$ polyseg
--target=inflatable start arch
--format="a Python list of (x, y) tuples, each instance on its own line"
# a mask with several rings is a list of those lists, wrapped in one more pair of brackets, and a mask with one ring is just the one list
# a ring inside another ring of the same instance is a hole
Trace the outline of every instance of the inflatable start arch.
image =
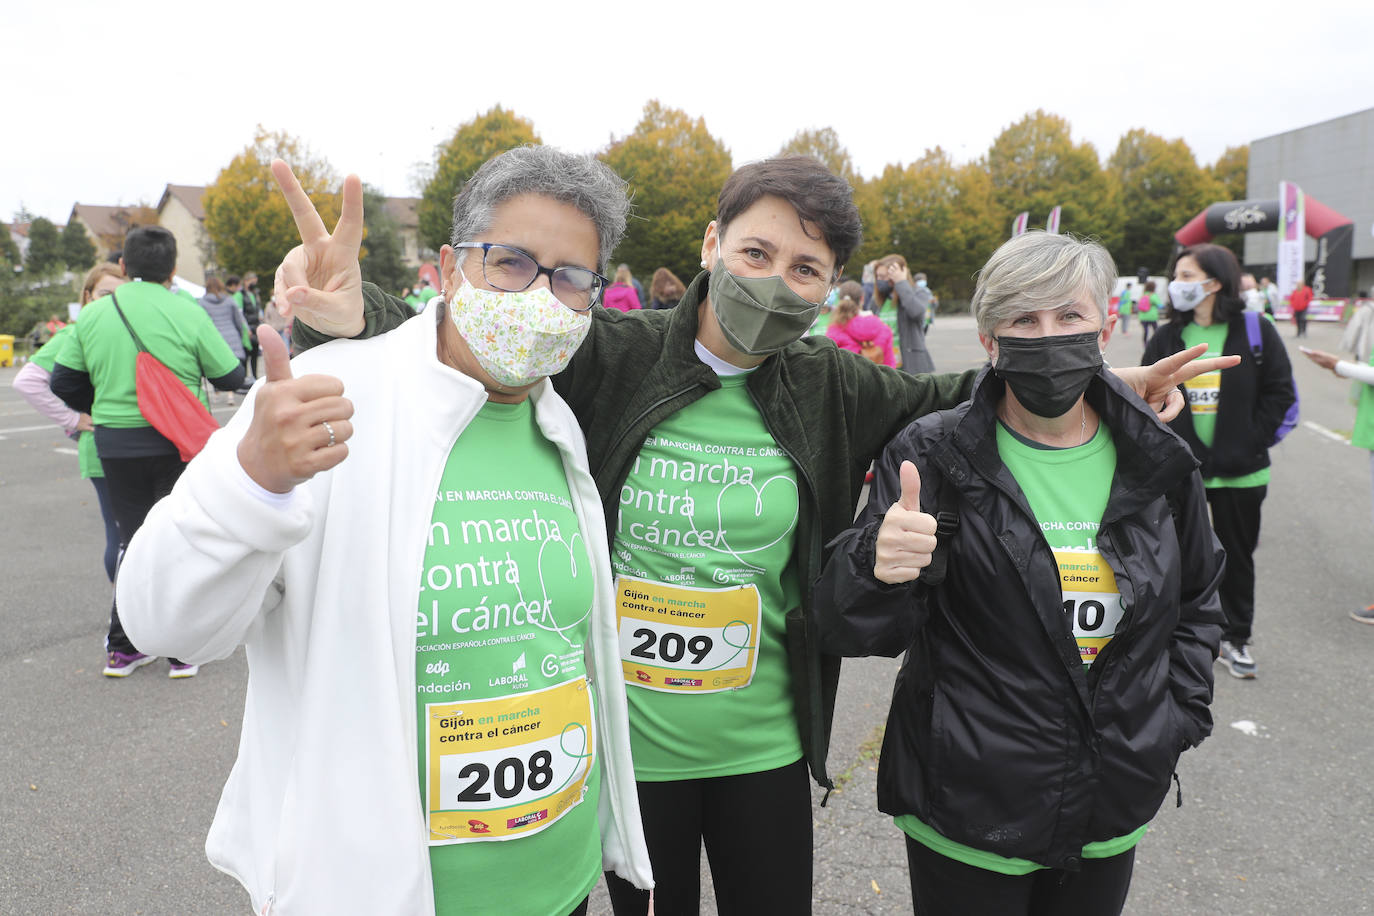
[[(1316, 299), (1349, 297), (1354, 228), (1352, 221), (1310, 196), (1304, 196), (1306, 234), (1318, 240), (1316, 258), (1306, 276)], [(1217, 234), (1277, 231), (1282, 227), (1279, 199), (1217, 203), (1208, 207), (1175, 233), (1176, 242), (1182, 247), (1207, 242)]]

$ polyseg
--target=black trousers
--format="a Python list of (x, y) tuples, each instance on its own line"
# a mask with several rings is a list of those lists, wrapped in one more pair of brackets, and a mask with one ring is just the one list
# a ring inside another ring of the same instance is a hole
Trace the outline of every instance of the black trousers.
[[(655, 880), (654, 907), (655, 916), (697, 916), (700, 904), (700, 849), (704, 842), (709, 860), (719, 916), (790, 916), (811, 913), (812, 883), (812, 817), (809, 775), (804, 759), (778, 769), (734, 776), (664, 782), (637, 782), (641, 814)], [(643, 916), (648, 910), (649, 896), (615, 874), (605, 874), (615, 916)]]
[(1298, 311), (1293, 313), (1296, 329), (1295, 337), (1303, 337), (1307, 336), (1306, 328), (1307, 322), (1306, 310)]
[(1134, 849), (1113, 857), (1102, 859), (1084, 859), (1081, 872), (1047, 869), (1023, 875), (1006, 875), (969, 865), (937, 853), (908, 837), (906, 843), (914, 912), (920, 916), (1119, 916), (1123, 908), (1133, 873)]
[(1220, 602), (1227, 620), (1221, 638), (1242, 647), (1251, 640), (1255, 608), (1255, 567), (1253, 554), (1259, 543), (1262, 504), (1267, 492), (1267, 486), (1247, 488), (1208, 488), (1205, 493), (1211, 510), (1213, 529), (1226, 553), (1225, 571), (1219, 589)]
[[(169, 493), (186, 466), (176, 453), (133, 458), (102, 458), (109, 501), (119, 533), (121, 559), (133, 536), (141, 526), (153, 505), (161, 498)], [(120, 622), (116, 603), (112, 601), (110, 625), (107, 642), (109, 650), (131, 654), (138, 651), (126, 635)]]
[(104, 567), (111, 582), (114, 580), (120, 548), (118, 529), (110, 502), (108, 487), (103, 476), (89, 478), (96, 492), (105, 530), (105, 549), (103, 557)]

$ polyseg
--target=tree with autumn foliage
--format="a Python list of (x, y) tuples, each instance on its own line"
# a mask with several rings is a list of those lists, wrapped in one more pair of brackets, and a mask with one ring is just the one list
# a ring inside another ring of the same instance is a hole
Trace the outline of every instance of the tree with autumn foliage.
[(925, 272), (932, 288), (949, 297), (964, 298), (972, 294), (973, 274), (1005, 237), (989, 178), (981, 162), (956, 166), (948, 153), (937, 146), (909, 165), (891, 165), (855, 193), (865, 228), (865, 243), (849, 269), (856, 274), (864, 263), (891, 253), (903, 254), (913, 271)]
[(1122, 213), (1118, 188), (1103, 169), (1096, 150), (1091, 143), (1073, 143), (1068, 120), (1039, 109), (1003, 130), (992, 144), (985, 162), (992, 181), (994, 197), (1005, 226), (1004, 236), (1009, 234), (1012, 220), (1020, 211), (1029, 211), (1031, 225), (1044, 226), (1053, 207), (1062, 206), (1061, 230), (1096, 239), (1112, 252), (1120, 245)]
[(424, 185), (418, 211), (419, 233), (422, 245), (436, 251), (450, 240), (454, 199), (462, 187), (481, 165), (491, 158), (510, 149), (526, 145), (536, 145), (542, 142), (534, 130), (533, 123), (497, 105), (490, 110), (459, 126), (451, 139), (436, 149), (436, 161)]
[(851, 155), (841, 143), (837, 134), (832, 127), (799, 130), (777, 153), (779, 157), (791, 155), (806, 155), (815, 158), (827, 167), (832, 173), (845, 179), (853, 188), (859, 179)]
[(711, 135), (704, 121), (652, 100), (646, 104), (640, 121), (630, 134), (614, 142), (598, 157), (628, 182), (633, 208), (625, 238), (615, 252), (615, 260), (629, 264), (638, 275), (647, 276), (663, 265), (686, 281), (699, 271), (701, 241), (706, 226), (715, 216), (718, 193), (733, 169), (730, 153), (723, 143)]
[(212, 245), (214, 262), (221, 270), (237, 273), (253, 272), (270, 279), (286, 253), (299, 243), (300, 236), (290, 211), (271, 174), (270, 163), (276, 157), (288, 163), (327, 227), (333, 228), (341, 212), (340, 182), (327, 161), (314, 155), (302, 141), (282, 131), (269, 132), (259, 124), (252, 143), (230, 161), (203, 195), (204, 225)]
[(1199, 166), (1191, 149), (1182, 139), (1169, 140), (1138, 128), (1123, 135), (1108, 162), (1107, 171), (1119, 187), (1123, 211), (1121, 242), (1112, 252), (1123, 275), (1134, 275), (1140, 267), (1157, 276), (1166, 270), (1175, 245), (1173, 234), (1205, 207), (1220, 199), (1226, 192), (1206, 169)]
[(1213, 178), (1217, 181), (1221, 191), (1221, 195), (1216, 202), (1242, 201), (1248, 198), (1248, 145), (1229, 146), (1208, 170)]

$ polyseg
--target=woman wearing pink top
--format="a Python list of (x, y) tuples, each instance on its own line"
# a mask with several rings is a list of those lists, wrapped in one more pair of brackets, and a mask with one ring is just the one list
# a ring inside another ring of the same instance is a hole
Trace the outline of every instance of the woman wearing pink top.
[(613, 283), (604, 290), (603, 303), (605, 307), (612, 308), (627, 312), (633, 310), (641, 309), (642, 305), (636, 292), (631, 282), (631, 275), (628, 267), (622, 266), (616, 271)]
[(892, 344), (893, 336), (891, 328), (877, 316), (868, 312), (859, 312), (863, 293), (861, 284), (853, 281), (848, 281), (840, 286), (840, 298), (825, 334), (839, 347), (864, 356), (889, 367), (897, 367), (896, 358)]

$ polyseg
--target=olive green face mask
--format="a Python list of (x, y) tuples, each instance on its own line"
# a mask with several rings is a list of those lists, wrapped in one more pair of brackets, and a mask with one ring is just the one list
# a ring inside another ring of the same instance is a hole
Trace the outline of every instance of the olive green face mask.
[(709, 296), (712, 309), (723, 334), (732, 347), (742, 353), (759, 356), (772, 354), (804, 336), (818, 315), (820, 304), (811, 302), (791, 290), (779, 276), (756, 278), (741, 277), (728, 272), (722, 259), (718, 259), (710, 275)]

